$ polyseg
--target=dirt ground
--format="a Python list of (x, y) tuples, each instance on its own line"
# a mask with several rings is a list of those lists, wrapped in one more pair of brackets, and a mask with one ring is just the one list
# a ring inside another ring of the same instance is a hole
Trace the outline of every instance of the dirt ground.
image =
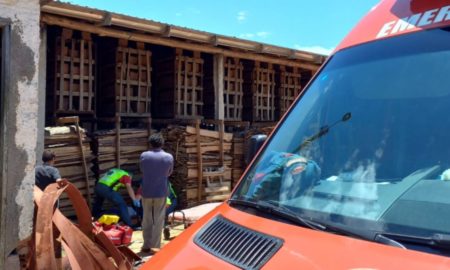
[[(140, 252), (143, 242), (143, 237), (142, 232), (143, 231), (139, 230), (138, 231), (134, 231), (132, 239), (132, 244), (128, 247), (132, 250), (142, 258), (142, 263), (139, 263), (135, 268), (135, 269), (139, 269), (145, 262), (149, 260), (152, 256), (147, 253), (144, 253)], [(172, 227), (170, 230), (171, 241), (174, 238), (184, 231), (184, 226), (182, 225), (178, 225), (180, 226)], [(168, 242), (169, 244), (170, 240), (165, 240), (163, 234), (161, 238), (162, 240), (162, 249)]]

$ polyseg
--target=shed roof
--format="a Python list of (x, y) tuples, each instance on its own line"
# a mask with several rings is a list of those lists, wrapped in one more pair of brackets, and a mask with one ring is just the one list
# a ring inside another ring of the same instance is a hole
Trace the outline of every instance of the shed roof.
[(153, 20), (143, 19), (92, 8), (55, 1), (51, 1), (42, 5), (41, 9), (43, 22), (51, 25), (57, 25), (68, 28), (90, 32), (101, 35), (127, 39), (174, 47), (179, 47), (184, 49), (197, 50), (208, 53), (222, 53), (227, 56), (264, 61), (301, 67), (315, 70), (319, 68), (326, 58), (324, 55), (293, 49), (211, 33), (154, 21)]

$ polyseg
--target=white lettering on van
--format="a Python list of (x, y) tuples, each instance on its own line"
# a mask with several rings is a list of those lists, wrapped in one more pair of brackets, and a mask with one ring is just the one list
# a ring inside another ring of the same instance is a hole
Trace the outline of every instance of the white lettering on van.
[(417, 24), (420, 18), (420, 14), (416, 14), (409, 17), (408, 17), (398, 20), (391, 32), (391, 34), (393, 34), (399, 32), (400, 32), (414, 28)]
[(432, 10), (426, 11), (423, 15), (418, 24), (419, 27), (425, 26), (430, 24), (434, 22), (433, 21), (435, 14), (439, 9), (434, 9)]
[(391, 22), (386, 23), (382, 28), (378, 34), (377, 37), (378, 38), (384, 37), (389, 35), (390, 34), (390, 30), (392, 30), (392, 27), (395, 23), (395, 21), (391, 21)]
[(386, 37), (390, 35), (403, 32), (412, 29), (416, 27), (422, 27), (441, 22), (450, 20), (450, 5), (438, 9), (434, 9), (423, 12), (425, 13), (420, 13), (414, 14), (409, 17), (407, 17), (397, 20), (389, 22), (383, 25), (376, 37), (377, 38), (381, 38)]
[(441, 8), (434, 21), (434, 23), (438, 23), (443, 21), (446, 20), (450, 20), (450, 5), (448, 6), (444, 6), (446, 7)]

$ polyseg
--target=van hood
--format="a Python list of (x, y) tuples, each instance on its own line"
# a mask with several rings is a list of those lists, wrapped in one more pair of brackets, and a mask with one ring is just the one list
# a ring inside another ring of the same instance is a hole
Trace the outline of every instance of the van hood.
[(450, 269), (450, 258), (425, 253), (411, 250), (406, 250), (371, 242), (314, 230), (283, 223), (260, 217), (235, 209), (224, 203), (189, 228), (166, 246), (143, 266), (142, 270), (157, 269), (239, 269), (203, 249), (194, 242), (194, 238), (205, 224), (215, 217), (220, 216), (248, 229), (284, 240), (281, 247), (261, 269), (350, 269), (354, 270), (385, 269), (432, 269), (436, 270)]

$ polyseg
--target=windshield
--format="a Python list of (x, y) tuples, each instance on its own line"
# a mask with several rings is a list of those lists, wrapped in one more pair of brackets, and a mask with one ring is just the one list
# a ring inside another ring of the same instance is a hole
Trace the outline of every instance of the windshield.
[(336, 53), (296, 104), (247, 173), (232, 198), (259, 201), (275, 202), (307, 218), (324, 223), (384, 232), (408, 234), (426, 236), (438, 233), (450, 233), (450, 29), (434, 29), (365, 44)]

